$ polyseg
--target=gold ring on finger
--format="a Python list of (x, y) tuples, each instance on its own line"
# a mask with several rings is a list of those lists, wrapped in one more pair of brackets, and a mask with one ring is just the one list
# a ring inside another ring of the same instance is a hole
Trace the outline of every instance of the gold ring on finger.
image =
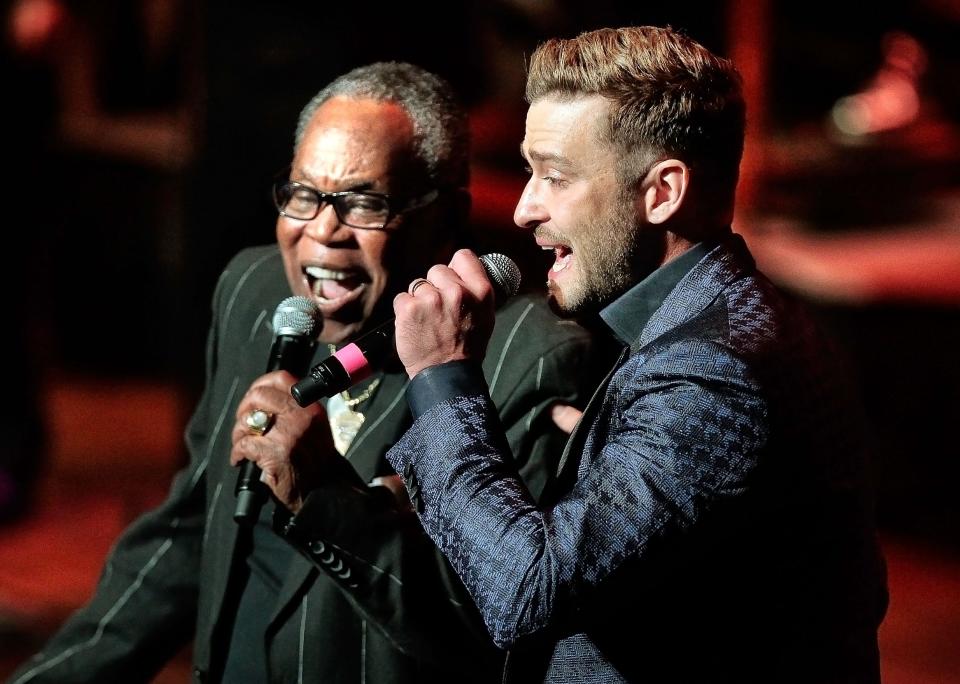
[(273, 414), (260, 409), (255, 409), (246, 415), (245, 422), (246, 426), (254, 433), (261, 436), (267, 432), (273, 424), (274, 418)]

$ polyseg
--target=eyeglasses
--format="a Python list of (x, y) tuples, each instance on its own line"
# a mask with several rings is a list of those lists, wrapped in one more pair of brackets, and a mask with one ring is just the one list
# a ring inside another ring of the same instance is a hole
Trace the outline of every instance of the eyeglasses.
[(316, 218), (324, 205), (331, 204), (340, 222), (350, 227), (375, 230), (390, 230), (391, 219), (400, 214), (423, 207), (432, 202), (439, 196), (439, 191), (434, 189), (422, 195), (409, 200), (399, 207), (391, 206), (392, 198), (388, 195), (380, 193), (346, 191), (326, 193), (294, 181), (276, 181), (273, 187), (273, 195), (275, 206), (281, 215), (296, 220), (308, 221)]

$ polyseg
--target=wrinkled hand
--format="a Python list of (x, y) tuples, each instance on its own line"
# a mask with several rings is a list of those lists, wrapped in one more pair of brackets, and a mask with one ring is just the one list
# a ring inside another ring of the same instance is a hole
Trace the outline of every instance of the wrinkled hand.
[(494, 323), (494, 290), (479, 259), (470, 250), (461, 250), (455, 253), (448, 266), (435, 265), (428, 272), (426, 278), (429, 282), (415, 288), (415, 294), (401, 293), (394, 300), (397, 353), (411, 379), (423, 369), (450, 361), (469, 359), (482, 360)]
[[(293, 398), (289, 390), (297, 379), (285, 371), (276, 371), (262, 376), (255, 381), (239, 403), (232, 435), (231, 464), (235, 466), (245, 459), (255, 462), (263, 472), (261, 479), (272, 491), (275, 497), (293, 513), (298, 512), (307, 494), (321, 482), (326, 465), (341, 457), (334, 447), (325, 410), (317, 403), (301, 408)], [(264, 434), (259, 435), (250, 430), (245, 421), (250, 412), (257, 409), (273, 414), (273, 422)]]

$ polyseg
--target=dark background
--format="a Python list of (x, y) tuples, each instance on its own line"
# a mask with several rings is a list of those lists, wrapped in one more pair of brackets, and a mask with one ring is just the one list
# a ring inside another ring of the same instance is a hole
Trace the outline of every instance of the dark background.
[[(861, 392), (873, 437), (878, 516), (883, 536), (954, 558), (960, 553), (959, 452), (953, 430), (960, 411), (960, 224), (957, 27), (960, 3), (929, 1), (894, 10), (823, 1), (692, 3), (664, 10), (605, 0), (583, 2), (343, 3), (153, 0), (6, 0), (3, 71), (7, 94), (3, 124), (6, 173), (3, 208), (8, 241), (2, 270), (14, 352), (2, 408), (15, 427), (0, 453), (0, 542), (21, 543), (50, 509), (84, 483), (100, 482), (121, 498), (116, 528), (163, 494), (169, 474), (186, 459), (177, 438), (199, 393), (210, 297), (219, 271), (239, 248), (273, 241), (275, 213), (268, 195), (273, 176), (289, 161), (298, 111), (329, 79), (355, 66), (384, 58), (412, 61), (448, 77), (473, 115), (475, 228), (480, 247), (513, 253), (531, 282), (540, 282), (538, 255), (512, 224), (512, 211), (524, 179), (517, 149), (523, 133), (524, 60), (541, 39), (607, 25), (670, 24), (737, 62), (747, 79), (750, 128), (735, 229), (746, 236), (761, 265), (780, 285), (807, 300), (838, 340)], [(920, 109), (902, 125), (860, 136), (840, 135), (828, 118), (837, 99), (868, 89), (892, 59), (883, 49), (891, 30), (906, 32), (922, 47), (924, 66), (915, 80)], [(35, 598), (46, 612), (32, 621), (23, 606), (8, 609), (3, 600), (24, 573), (8, 568), (8, 585), (0, 575), (0, 640), (8, 610), (11, 638), (31, 645), (83, 596)], [(129, 442), (152, 462), (131, 457)]]

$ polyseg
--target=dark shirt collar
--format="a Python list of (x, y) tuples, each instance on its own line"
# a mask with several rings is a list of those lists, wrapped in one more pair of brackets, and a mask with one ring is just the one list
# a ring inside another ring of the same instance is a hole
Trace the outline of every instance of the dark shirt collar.
[(685, 275), (716, 245), (715, 241), (699, 242), (679, 256), (660, 267), (600, 311), (601, 318), (621, 342), (628, 346), (636, 340), (653, 314)]

